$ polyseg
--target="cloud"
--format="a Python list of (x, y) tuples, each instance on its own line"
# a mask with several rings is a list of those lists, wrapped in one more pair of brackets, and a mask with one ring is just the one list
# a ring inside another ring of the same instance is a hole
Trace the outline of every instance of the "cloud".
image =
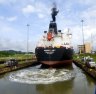
[[(23, 39), (19, 40), (11, 40), (8, 38), (1, 38), (0, 41), (0, 50), (11, 50), (9, 49), (13, 50), (22, 51), (27, 51), (27, 42), (26, 40), (21, 40)], [(29, 49), (28, 50), (34, 52), (36, 46), (36, 42), (34, 42), (30, 40), (29, 41)]]
[[(11, 50), (9, 49), (15, 50), (26, 51), (27, 39), (26, 31), (23, 29), (25, 31), (20, 31), (20, 28), (16, 28), (12, 26), (12, 25), (8, 23), (8, 25), (6, 22), (2, 21), (0, 21), (0, 25), (2, 26), (0, 29), (0, 50)], [(37, 42), (36, 41), (37, 36), (36, 38), (37, 35), (36, 35), (31, 38), (30, 36), (29, 45), (29, 51), (33, 51), (33, 53)], [(29, 32), (33, 34), (35, 32)]]
[(12, 22), (16, 20), (17, 20), (17, 16), (12, 16), (14, 17), (7, 17), (7, 19), (6, 17), (7, 21)]
[(31, 5), (28, 5), (22, 9), (22, 12), (25, 14), (29, 14), (35, 12), (35, 7)]
[(92, 6), (87, 9), (85, 10), (87, 11), (83, 11), (81, 14), (81, 17), (85, 19), (87, 23), (91, 25), (91, 26), (95, 26), (96, 24), (96, 6)]
[(0, 20), (12, 22), (17, 20), (18, 17), (16, 16), (7, 17), (3, 16), (0, 16)]
[(47, 5), (41, 2), (37, 2), (33, 4), (29, 4), (22, 8), (22, 13), (26, 16), (27, 15), (28, 16), (33, 13), (37, 15), (38, 17), (38, 18), (42, 19), (43, 18), (50, 13), (49, 11), (50, 7), (49, 9), (48, 6), (45, 6)]
[[(30, 30), (31, 34), (29, 35), (32, 36), (32, 35), (35, 37), (31, 37), (30, 40), (29, 44), (30, 46), (30, 50), (32, 50), (34, 49), (37, 42), (38, 39), (39, 41), (40, 36), (37, 36), (37, 34), (42, 36), (42, 34), (41, 32), (47, 29), (48, 29), (48, 24), (50, 20), (50, 16), (52, 5), (52, 1), (50, 1), (50, 0), (46, 2), (46, 0), (0, 0), (0, 5), (3, 4), (0, 7), (0, 9), (4, 9), (4, 11), (0, 10), (0, 27), (1, 25), (0, 32), (0, 46), (2, 43), (2, 49), (17, 49), (24, 50), (24, 48), (26, 52), (26, 39), (25, 40), (26, 35), (26, 31), (22, 32), (26, 28), (23, 25), (27, 24), (25, 23), (30, 23), (30, 28), (33, 30)], [(61, 0), (57, 0), (57, 7), (59, 10), (60, 11), (56, 18), (57, 18), (58, 29), (65, 29), (66, 32), (66, 28), (70, 28), (72, 33), (73, 33), (73, 37), (72, 42), (73, 40), (73, 46), (77, 46), (78, 44), (82, 44), (82, 31), (80, 19), (84, 19), (84, 29), (85, 41), (90, 41), (90, 37), (91, 33), (95, 35), (96, 29), (96, 5), (95, 0), (69, 0), (65, 1)], [(10, 23), (14, 21), (17, 21), (13, 24), (14, 23)], [(4, 5), (4, 4), (8, 4), (9, 5)], [(30, 18), (26, 18), (29, 17), (30, 15)], [(30, 20), (31, 18), (32, 20), (32, 21)], [(21, 20), (16, 20), (19, 19)], [(35, 34), (34, 32), (35, 30)], [(2, 38), (2, 42), (1, 40)], [(24, 39), (25, 41), (23, 41)], [(1, 49), (1, 45), (0, 47)], [(42, 20), (43, 19), (45, 20)]]
[(48, 7), (51, 7), (46, 4), (42, 2), (36, 2), (35, 5), (36, 11), (40, 13), (45, 13), (49, 14), (50, 12), (50, 8)]
[(44, 19), (45, 15), (40, 13), (39, 12), (38, 17), (42, 19), (43, 17)]
[(4, 20), (5, 17), (4, 16), (0, 16), (0, 20)]
[(5, 4), (16, 3), (18, 1), (16, 0), (0, 0), (0, 4)]
[(76, 0), (77, 2), (82, 4), (83, 5), (94, 5), (96, 1), (94, 0), (77, 0), (79, 1)]
[(14, 31), (12, 30), (14, 29), (5, 22), (4, 21), (0, 21), (0, 27), (1, 25), (0, 32), (0, 36), (3, 37), (3, 36), (1, 35), (5, 33), (6, 36), (6, 31), (7, 32)]
[(6, 0), (0, 0), (0, 4), (2, 4), (6, 3)]

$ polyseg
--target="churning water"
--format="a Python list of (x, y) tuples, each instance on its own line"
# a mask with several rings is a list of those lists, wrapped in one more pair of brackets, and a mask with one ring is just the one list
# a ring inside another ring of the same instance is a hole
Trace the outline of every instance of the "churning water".
[(9, 80), (22, 83), (33, 84), (48, 84), (56, 82), (64, 81), (69, 80), (75, 77), (75, 75), (74, 70), (60, 69), (38, 69), (30, 68), (28, 69), (27, 69), (11, 73), (10, 75), (9, 73)]
[(79, 68), (73, 64), (73, 66), (72, 67), (68, 67), (61, 69), (41, 69), (40, 70), (41, 66), (28, 67), (28, 68), (20, 70), (5, 74), (5, 75), (0, 76), (0, 94), (32, 94), (64, 94), (95, 94), (96, 88), (95, 82), (91, 77), (87, 75)]

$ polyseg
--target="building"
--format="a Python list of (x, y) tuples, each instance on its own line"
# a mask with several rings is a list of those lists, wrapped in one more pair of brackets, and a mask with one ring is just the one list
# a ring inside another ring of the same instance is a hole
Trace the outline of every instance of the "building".
[(79, 54), (80, 53), (91, 53), (92, 52), (92, 48), (91, 43), (86, 43), (83, 45), (78, 45)]
[(79, 54), (84, 53), (84, 45), (78, 45), (78, 53), (81, 53)]

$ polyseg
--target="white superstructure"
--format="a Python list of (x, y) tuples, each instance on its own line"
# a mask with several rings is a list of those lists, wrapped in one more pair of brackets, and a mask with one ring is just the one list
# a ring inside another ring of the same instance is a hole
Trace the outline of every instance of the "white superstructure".
[[(71, 42), (72, 34), (68, 33), (66, 34), (59, 32), (58, 33), (56, 36), (54, 33), (50, 33), (50, 36), (48, 36), (48, 33), (44, 33), (43, 37), (40, 39), (37, 45), (37, 47), (45, 47), (43, 48), (48, 47), (54, 47), (52, 48), (57, 47), (57, 48), (64, 47), (68, 48), (72, 47), (71, 44)], [(50, 37), (51, 35), (51, 39), (49, 40), (48, 41), (48, 37)]]

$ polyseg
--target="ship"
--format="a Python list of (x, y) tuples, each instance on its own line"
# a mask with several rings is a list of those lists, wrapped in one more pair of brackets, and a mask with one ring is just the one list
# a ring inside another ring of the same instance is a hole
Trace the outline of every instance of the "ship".
[(56, 15), (58, 14), (59, 10), (57, 12), (57, 8), (55, 6), (54, 8), (53, 6), (51, 15), (52, 17), (52, 22), (51, 20), (49, 24), (49, 28), (46, 32), (45, 30), (44, 33), (40, 40), (39, 40), (35, 49), (35, 54), (38, 62), (42, 63), (41, 64), (53, 67), (56, 66), (71, 65), (72, 63), (73, 52), (73, 48), (71, 43), (72, 35), (69, 31), (69, 28), (67, 33), (64, 33), (60, 30), (58, 30), (56, 20)]

